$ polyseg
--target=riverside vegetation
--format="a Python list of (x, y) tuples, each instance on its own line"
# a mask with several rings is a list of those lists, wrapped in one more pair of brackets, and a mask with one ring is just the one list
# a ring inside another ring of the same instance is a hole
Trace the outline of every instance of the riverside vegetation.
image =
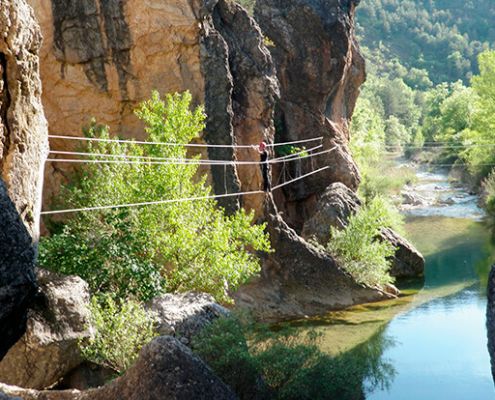
[[(480, 192), (491, 221), (495, 219), (493, 208), (494, 189), (492, 171), (495, 163), (493, 133), (495, 100), (495, 53), (489, 49), (495, 38), (495, 33), (490, 22), (492, 8), (483, 2), (438, 2), (373, 0), (359, 7), (357, 15), (358, 29), (367, 63), (369, 75), (358, 101), (352, 124), (352, 145), (363, 175), (362, 193), (367, 197), (374, 194), (395, 192), (411, 179), (405, 168), (385, 175), (378, 173), (377, 163), (383, 167), (383, 154), (389, 152), (402, 152), (418, 161), (442, 166), (458, 171), (475, 190)], [(466, 8), (473, 11), (466, 15)]]
[(366, 196), (375, 193), (385, 193), (402, 186), (410, 180), (403, 169), (393, 177), (377, 173), (377, 162), (386, 151), (401, 150), (418, 161), (450, 168), (462, 172), (463, 176), (475, 189), (481, 192), (485, 207), (492, 221), (495, 217), (493, 204), (495, 196), (493, 170), (495, 163), (493, 132), (495, 109), (495, 52), (487, 51), (479, 55), (479, 74), (472, 77), (470, 86), (466, 86), (460, 81), (452, 83), (442, 83), (425, 91), (413, 90), (402, 79), (388, 75), (380, 77), (372, 74), (359, 99), (352, 127), (353, 133), (353, 146), (364, 177), (362, 189)]

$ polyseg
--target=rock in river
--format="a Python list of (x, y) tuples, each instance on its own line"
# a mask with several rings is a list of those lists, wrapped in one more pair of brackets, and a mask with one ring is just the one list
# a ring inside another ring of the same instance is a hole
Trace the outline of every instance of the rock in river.
[[(331, 226), (341, 230), (346, 226), (351, 215), (358, 211), (361, 205), (360, 201), (356, 194), (345, 186), (339, 183), (335, 183), (328, 187), (318, 202), (315, 213), (304, 225), (302, 236), (308, 239), (312, 238), (325, 247), (330, 237)], [(392, 266), (389, 273), (394, 277), (399, 278), (409, 278), (423, 276), (425, 262), (423, 257), (414, 246), (396, 232), (388, 228), (383, 230), (378, 238), (388, 241), (397, 249), (392, 259)]]

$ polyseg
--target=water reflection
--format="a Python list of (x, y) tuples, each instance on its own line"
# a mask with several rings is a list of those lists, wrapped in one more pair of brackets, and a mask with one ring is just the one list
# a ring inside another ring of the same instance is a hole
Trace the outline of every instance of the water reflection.
[[(424, 200), (422, 204), (405, 206), (404, 211), (408, 217), (406, 226), (407, 236), (425, 256), (426, 264), (424, 282), (400, 282), (403, 297), (397, 300), (357, 306), (341, 312), (335, 312), (316, 319), (295, 323), (301, 329), (318, 329), (322, 334), (321, 348), (355, 366), (356, 374), (345, 374), (341, 384), (358, 388), (357, 398), (372, 400), (446, 399), (453, 400), (487, 400), (495, 397), (488, 352), (485, 322), (486, 306), (486, 288), (489, 267), (495, 259), (495, 247), (491, 240), (489, 228), (480, 221), (484, 214), (477, 204), (477, 197), (468, 195), (462, 187), (453, 186), (444, 172), (419, 171), (417, 183), (406, 190)], [(495, 340), (493, 346), (495, 359)]]
[[(383, 354), (391, 360), (398, 374), (389, 390), (378, 390), (369, 395), (367, 399), (416, 399), (420, 398), (471, 399), (492, 399), (494, 394), (486, 348), (485, 313), (485, 296), (484, 291), (488, 271), (486, 266), (494, 251), (488, 233), (481, 223), (465, 220), (444, 218), (432, 220), (424, 218), (408, 222), (410, 231), (419, 249), (428, 248), (426, 260), (425, 289), (418, 294), (419, 298), (428, 292), (439, 294), (431, 300), (421, 303), (413, 309), (394, 318), (388, 325), (384, 332), (401, 343)], [(449, 293), (442, 294), (442, 288), (459, 288)], [(453, 228), (451, 232), (444, 230), (442, 236), (437, 233), (448, 227)]]
[(301, 329), (318, 329), (322, 334), (322, 350), (346, 359), (348, 363), (354, 363), (356, 372), (345, 376), (342, 384), (359, 388), (361, 398), (370, 400), (436, 398), (453, 400), (470, 399), (481, 400), (494, 398), (486, 341), (485, 318), (486, 297), (485, 292), (489, 260), (495, 254), (495, 250), (485, 227), (476, 221), (441, 217), (419, 218), (407, 220), (408, 236), (426, 256), (425, 280), (422, 289), (416, 281), (401, 287), (405, 296), (397, 300), (358, 306), (342, 312), (335, 312), (313, 320), (293, 323)]
[(391, 385), (396, 373), (393, 365), (387, 359), (383, 357), (384, 352), (393, 347), (394, 342), (380, 329), (371, 339), (348, 352), (341, 354), (335, 358), (338, 371), (331, 376), (334, 380), (334, 385), (342, 389), (336, 395), (335, 399), (342, 400), (358, 400), (365, 399), (367, 395), (375, 390), (387, 390)]

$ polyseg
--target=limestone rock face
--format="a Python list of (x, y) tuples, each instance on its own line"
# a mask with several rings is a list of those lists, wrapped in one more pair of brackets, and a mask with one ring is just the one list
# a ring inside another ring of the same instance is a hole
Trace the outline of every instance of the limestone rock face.
[[(52, 134), (80, 136), (93, 117), (100, 123), (108, 125), (112, 133), (131, 138), (144, 139), (145, 135), (142, 125), (133, 112), (140, 102), (149, 98), (153, 89), (162, 93), (190, 91), (196, 104), (204, 104), (208, 115), (207, 126), (202, 140), (212, 144), (257, 143), (262, 140), (273, 140), (273, 110), (278, 87), (270, 54), (264, 45), (262, 35), (253, 19), (239, 6), (227, 0), (149, 0), (145, 1), (137, 0), (29, 0), (40, 22), (44, 37), (41, 54), (43, 83), (45, 88), (43, 101)], [(253, 166), (236, 169), (231, 166), (212, 167), (211, 178), (214, 190), (218, 194), (260, 189), (261, 184), (260, 169)], [(46, 172), (45, 202), (49, 199), (64, 180), (70, 168), (67, 164), (49, 163)], [(210, 149), (204, 157), (228, 160), (260, 159), (255, 150), (243, 150), (235, 154), (232, 149)], [(245, 207), (261, 213), (263, 196), (258, 195), (240, 199), (233, 196), (219, 201), (229, 211), (237, 210), (241, 201)], [(74, 149), (74, 142), (52, 139), (52, 148), (63, 150)]]
[(45, 271), (38, 271), (37, 275), (40, 291), (34, 304), (29, 313), (26, 333), (10, 350), (0, 363), (0, 381), (9, 384), (29, 388), (42, 389), (51, 387), (55, 384), (70, 371), (82, 362), (78, 344), (79, 339), (89, 336), (87, 325), (89, 321), (89, 291), (88, 286), (80, 277), (61, 276)]
[[(196, 3), (180, 0), (163, 1), (157, 0), (142, 1), (138, 0), (28, 0), (34, 10), (41, 27), (44, 39), (41, 51), (41, 74), (44, 89), (43, 102), (51, 134), (75, 136), (81, 136), (83, 127), (88, 126), (92, 118), (110, 127), (112, 133), (121, 134), (129, 138), (144, 138), (143, 126), (133, 113), (139, 102), (150, 97), (152, 90), (156, 89), (162, 93), (189, 90), (197, 103), (201, 101), (204, 90), (199, 59), (199, 27), (196, 13), (200, 13)], [(70, 169), (69, 164), (49, 163), (46, 168), (44, 198), (46, 202), (56, 192)], [(51, 140), (51, 149), (72, 150), (77, 146), (73, 141)]]
[(109, 125), (113, 132), (126, 134), (131, 137), (144, 137), (143, 129), (133, 112), (138, 102), (149, 97), (154, 88), (162, 92), (190, 90), (197, 101), (201, 99), (204, 91), (199, 59), (199, 1), (189, 2), (181, 0), (160, 1), (156, 0), (110, 0), (28, 0), (34, 9), (44, 36), (41, 52), (41, 73), (45, 90), (43, 100), (51, 133), (80, 135), (82, 127), (94, 116), (101, 123)]
[(192, 337), (199, 333), (203, 328), (216, 319), (222, 316), (227, 316), (229, 311), (215, 302), (214, 298), (209, 294), (189, 292), (181, 294), (166, 294), (152, 300), (148, 305), (149, 309), (155, 314), (158, 322), (157, 330), (160, 335), (169, 335), (178, 337), (182, 342), (189, 343)]
[(34, 262), (38, 238), (39, 210), (41, 206), (42, 170), (48, 147), (46, 122), (41, 104), (41, 86), (38, 69), (39, 65), (38, 52), (41, 42), (41, 36), (31, 10), (24, 0), (1, 0), (0, 5), (0, 360), (9, 347), (17, 341), (24, 331), (26, 320), (26, 310), (35, 293)]
[(354, 11), (358, 2), (353, 0), (265, 0), (257, 2), (255, 9), (255, 17), (264, 33), (274, 44), (270, 48), (277, 70), (281, 96), (276, 117), (277, 142), (323, 137), (324, 149), (330, 149), (339, 145), (333, 152), (322, 155), (312, 160), (305, 160), (299, 165), (292, 164), (289, 169), (292, 176), (307, 173), (320, 167), (331, 166), (327, 170), (304, 179), (284, 189), (284, 196), (276, 198), (278, 206), (284, 211), (293, 226), (301, 228), (314, 206), (314, 196), (322, 193), (331, 182), (341, 182), (355, 190), (360, 182), (359, 173), (348, 149), (349, 134), (348, 124), (353, 112), (360, 86), (365, 78), (364, 61), (359, 51), (354, 34)]
[[(206, 86), (205, 97), (206, 112), (208, 117), (205, 139), (208, 143), (221, 144), (253, 145), (262, 141), (273, 142), (274, 138), (273, 115), (276, 101), (279, 95), (278, 84), (271, 56), (263, 41), (263, 36), (256, 22), (235, 2), (220, 0), (204, 23), (204, 35), (202, 39), (202, 69), (204, 73)], [(246, 191), (259, 190), (262, 186), (262, 179), (260, 169), (257, 165), (238, 165), (236, 169), (221, 167), (211, 167), (215, 193), (231, 193), (239, 190)], [(244, 208), (256, 210), (256, 217), (261, 216), (263, 209), (264, 194), (245, 196), (241, 201)], [(259, 155), (256, 149), (237, 149), (234, 155), (237, 161), (259, 161)], [(208, 155), (210, 159), (233, 159), (232, 150), (209, 148)], [(228, 210), (235, 208), (234, 202), (238, 200), (234, 198), (220, 203)]]
[(237, 398), (233, 392), (196, 356), (188, 348), (172, 337), (162, 336), (154, 340), (143, 348), (136, 363), (121, 377), (101, 388), (81, 392), (76, 390), (60, 391), (41, 391), (27, 390), (0, 384), (0, 390), (12, 396), (20, 396), (25, 400), (108, 400), (112, 399), (133, 400), (188, 400), (192, 399), (205, 400), (232, 400)]
[(331, 255), (308, 243), (294, 232), (281, 218), (274, 207), (267, 203), (270, 220), (268, 226), (273, 248), (278, 250), (265, 258), (261, 278), (241, 288), (236, 295), (236, 305), (252, 310), (258, 318), (268, 321), (278, 321), (317, 315), (333, 310), (342, 309), (356, 304), (392, 298), (396, 296), (380, 290), (357, 284), (353, 278), (341, 268)]
[(356, 193), (340, 182), (336, 182), (329, 186), (320, 198), (315, 212), (311, 218), (306, 221), (303, 227), (302, 236), (306, 239), (314, 238), (319, 243), (324, 245), (329, 241), (331, 226), (342, 230), (347, 224), (349, 216), (357, 212), (361, 205), (361, 202)]

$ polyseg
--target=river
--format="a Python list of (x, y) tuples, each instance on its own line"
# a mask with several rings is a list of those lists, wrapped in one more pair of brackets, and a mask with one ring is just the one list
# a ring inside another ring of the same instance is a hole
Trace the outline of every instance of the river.
[[(425, 281), (398, 284), (405, 296), (397, 300), (360, 306), (341, 312), (336, 312), (313, 321), (309, 324), (322, 334), (321, 348), (333, 354), (365, 354), (368, 374), (363, 380), (367, 400), (416, 400), (420, 399), (477, 400), (494, 399), (495, 395), (486, 343), (485, 313), (486, 301), (486, 285), (489, 267), (494, 260), (495, 250), (490, 241), (490, 234), (482, 223), (483, 213), (476, 204), (477, 198), (449, 180), (446, 172), (438, 171), (434, 173), (418, 170), (417, 175), (418, 181), (406, 190), (421, 201), (414, 205), (403, 205), (403, 212), (406, 217), (406, 235), (426, 257)], [(356, 352), (357, 348), (369, 350)]]

